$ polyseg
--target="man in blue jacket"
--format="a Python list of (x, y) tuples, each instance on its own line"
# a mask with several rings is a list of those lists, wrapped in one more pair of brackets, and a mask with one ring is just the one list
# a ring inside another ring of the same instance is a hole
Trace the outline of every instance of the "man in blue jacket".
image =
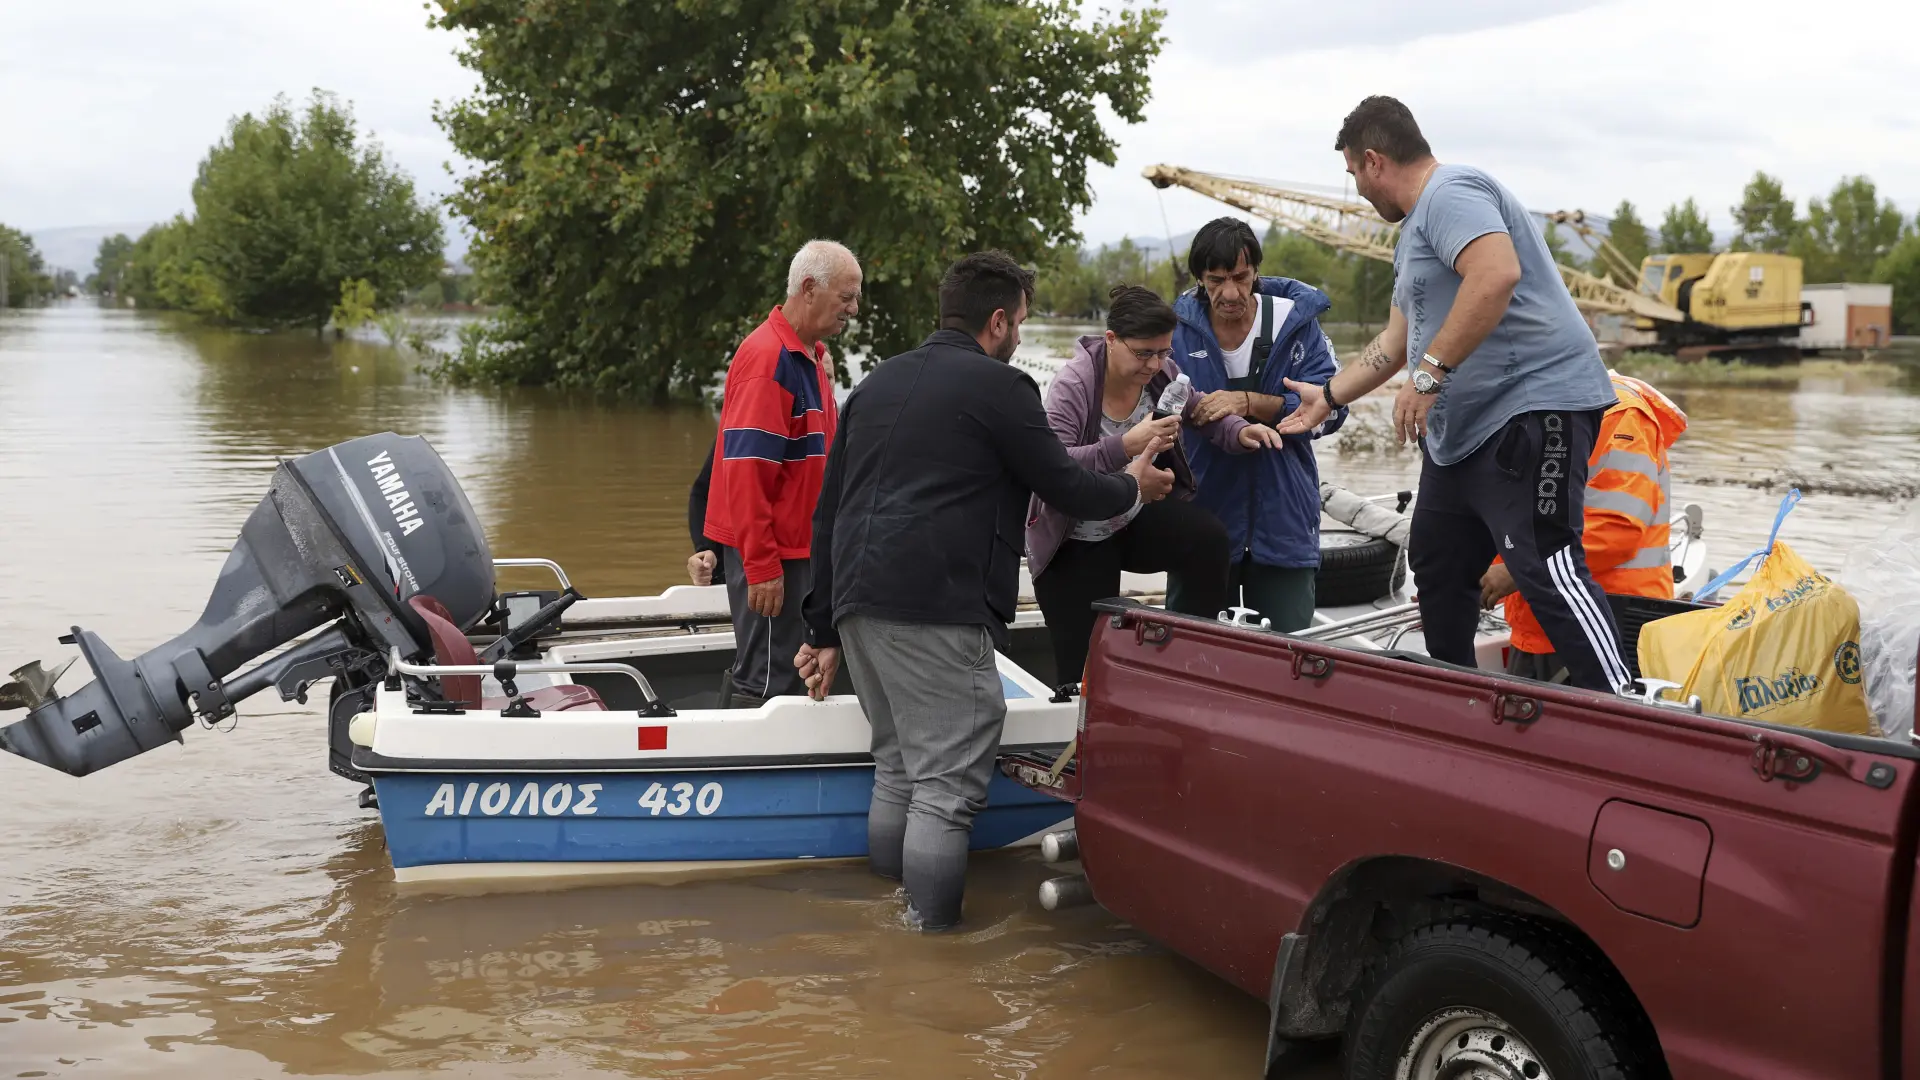
[[(1284, 384), (1330, 378), (1338, 369), (1331, 344), (1316, 320), (1330, 305), (1322, 291), (1288, 278), (1258, 275), (1263, 249), (1247, 222), (1222, 216), (1197, 231), (1188, 254), (1189, 269), (1200, 284), (1177, 299), (1175, 309), (1180, 321), (1173, 344), (1177, 361), (1202, 397), (1194, 422), (1207, 424), (1233, 413), (1256, 423), (1275, 423), (1299, 407), (1299, 395)], [(1315, 606), (1314, 582), (1319, 563), (1320, 487), (1312, 440), (1338, 430), (1348, 414), (1343, 407), (1305, 433), (1286, 438), (1280, 452), (1230, 456), (1186, 428), (1185, 446), (1199, 487), (1195, 500), (1221, 520), (1234, 547), (1229, 590), (1283, 633), (1310, 626)]]

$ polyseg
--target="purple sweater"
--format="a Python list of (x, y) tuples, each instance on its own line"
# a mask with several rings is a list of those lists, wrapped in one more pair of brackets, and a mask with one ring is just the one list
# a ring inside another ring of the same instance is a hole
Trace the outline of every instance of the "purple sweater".
[[(1070, 457), (1089, 470), (1105, 473), (1122, 470), (1128, 463), (1121, 434), (1102, 436), (1100, 422), (1106, 363), (1105, 335), (1089, 335), (1078, 338), (1072, 359), (1057, 372), (1047, 393), (1046, 410), (1051, 428), (1065, 446)], [(1030, 502), (1026, 531), (1028, 569), (1033, 578), (1042, 574), (1064, 540), (1071, 534), (1074, 521), (1034, 496)], [(1229, 454), (1249, 452), (1239, 443), (1239, 434), (1249, 421), (1231, 414), (1211, 424), (1194, 427)], [(1179, 374), (1178, 366), (1170, 357), (1145, 388), (1153, 401)], [(1191, 395), (1184, 414), (1189, 425), (1200, 395)], [(1176, 484), (1174, 496), (1190, 499), (1194, 493), (1190, 486)], [(1184, 449), (1176, 442), (1172, 451), (1184, 457)]]

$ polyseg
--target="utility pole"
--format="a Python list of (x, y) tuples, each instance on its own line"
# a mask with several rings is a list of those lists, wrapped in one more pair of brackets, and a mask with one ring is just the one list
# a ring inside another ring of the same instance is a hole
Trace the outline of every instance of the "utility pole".
[(0, 311), (4, 311), (8, 305), (8, 291), (11, 256), (11, 250), (0, 250)]

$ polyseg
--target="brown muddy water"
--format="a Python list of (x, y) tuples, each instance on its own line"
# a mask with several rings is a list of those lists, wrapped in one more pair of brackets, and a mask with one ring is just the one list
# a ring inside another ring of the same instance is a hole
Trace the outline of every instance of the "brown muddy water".
[[(0, 760), (0, 1076), (856, 1076), (977, 1077), (1258, 1075), (1265, 1007), (1156, 946), (1096, 907), (1048, 914), (1032, 897), (1049, 870), (1030, 853), (975, 858), (965, 933), (926, 938), (900, 930), (892, 892), (855, 865), (665, 886), (635, 884), (498, 893), (401, 890), (391, 880), (373, 813), (355, 807), (356, 787), (328, 773), (319, 709), (252, 700), (233, 733), (188, 732), (187, 742), (78, 781), (11, 757)], [(131, 656), (180, 631), (196, 616), (243, 518), (262, 495), (275, 461), (381, 428), (426, 435), (448, 460), (488, 525), (495, 554), (557, 558), (589, 596), (655, 591), (683, 579), (686, 490), (714, 434), (709, 412), (595, 404), (548, 395), (445, 390), (416, 377), (409, 358), (378, 344), (186, 330), (134, 312), (73, 305), (0, 315), (0, 668), (68, 653), (53, 639), (79, 623)], [(1836, 569), (1848, 548), (1904, 513), (1891, 484), (1920, 476), (1920, 401), (1912, 378), (1888, 372), (1804, 379), (1799, 388), (1675, 391), (1694, 425), (1675, 453), (1675, 501), (1702, 503), (1717, 566), (1763, 539), (1778, 495), (1744, 486), (1786, 471), (1849, 479), (1845, 494), (1810, 491), (1784, 535), (1817, 565)], [(1408, 486), (1416, 470), (1408, 452), (1344, 452), (1329, 442), (1321, 455), (1328, 478), (1371, 493)], [(1070, 330), (1031, 331), (1033, 356), (1062, 348)]]

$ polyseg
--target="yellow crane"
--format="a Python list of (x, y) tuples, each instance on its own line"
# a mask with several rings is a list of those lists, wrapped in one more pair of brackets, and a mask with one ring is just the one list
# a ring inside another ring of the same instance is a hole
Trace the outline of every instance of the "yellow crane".
[(1605, 270), (1615, 283), (1628, 288), (1637, 288), (1644, 293), (1648, 292), (1643, 283), (1641, 270), (1602, 233), (1587, 223), (1587, 216), (1583, 210), (1566, 211), (1562, 210), (1542, 215), (1549, 221), (1569, 227), (1587, 243), (1593, 254), (1592, 262)]
[[(1160, 189), (1179, 185), (1299, 233), (1333, 248), (1391, 264), (1398, 225), (1387, 223), (1365, 202), (1332, 197), (1243, 178), (1228, 177), (1164, 164), (1147, 167), (1142, 175)], [(1609, 280), (1560, 264), (1559, 271), (1577, 305), (1588, 312), (1629, 315), (1658, 322), (1684, 323), (1686, 315), (1672, 304)], [(1592, 232), (1581, 213), (1576, 221), (1571, 213), (1567, 220), (1585, 237)], [(1627, 261), (1615, 249), (1612, 254), (1624, 266)], [(1639, 277), (1637, 267), (1628, 279)]]

